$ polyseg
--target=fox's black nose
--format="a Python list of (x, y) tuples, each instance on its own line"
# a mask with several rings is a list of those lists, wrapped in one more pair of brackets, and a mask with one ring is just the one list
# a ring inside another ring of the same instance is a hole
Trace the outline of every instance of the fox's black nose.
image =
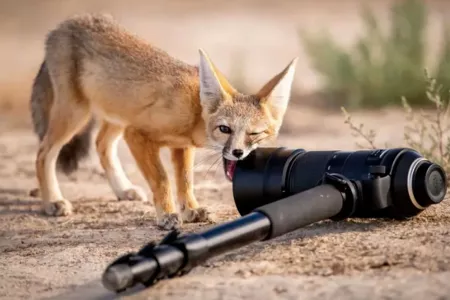
[(243, 150), (239, 149), (234, 149), (232, 152), (233, 155), (237, 158), (238, 158), (242, 157), (244, 153)]

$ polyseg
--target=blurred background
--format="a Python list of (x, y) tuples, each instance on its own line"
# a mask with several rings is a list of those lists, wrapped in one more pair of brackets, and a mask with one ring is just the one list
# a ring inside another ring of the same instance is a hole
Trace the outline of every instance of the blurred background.
[(63, 0), (1, 0), (0, 5), (0, 111), (3, 125), (26, 126), (30, 124), (28, 106), (31, 84), (43, 57), (45, 34), (58, 23), (73, 14), (85, 12), (104, 12), (112, 15), (127, 28), (175, 56), (193, 64), (198, 62), (198, 48), (204, 48), (216, 63), (236, 86), (247, 92), (255, 91), (295, 56), (300, 58), (295, 79), (292, 103), (293, 111), (297, 107), (310, 107), (338, 111), (339, 105), (345, 105), (348, 109), (379, 108), (401, 104), (400, 97), (405, 95), (412, 105), (425, 105), (429, 103), (425, 98), (424, 67), (445, 86), (450, 80), (450, 46), (444, 22), (450, 14), (450, 2), (445, 0), (423, 1), (351, 0), (329, 1), (287, 0), (234, 0), (222, 1), (180, 0), (160, 1), (126, 0)]

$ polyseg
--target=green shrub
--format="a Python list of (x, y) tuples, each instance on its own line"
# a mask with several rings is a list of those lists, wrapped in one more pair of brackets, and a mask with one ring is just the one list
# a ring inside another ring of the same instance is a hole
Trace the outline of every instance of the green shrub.
[[(364, 24), (364, 34), (347, 50), (334, 41), (327, 31), (317, 37), (300, 30), (299, 35), (306, 53), (310, 58), (312, 67), (322, 76), (325, 94), (338, 104), (354, 108), (367, 107), (375, 108), (390, 105), (400, 105), (402, 96), (406, 97), (412, 106), (429, 104), (426, 95), (426, 83), (423, 76), (423, 71), (426, 67), (426, 42), (427, 14), (426, 5), (421, 0), (405, 0), (392, 5), (390, 13), (390, 28), (387, 34), (382, 31), (374, 14), (367, 5), (362, 8), (362, 17)], [(438, 58), (432, 75), (446, 88), (450, 87), (450, 41), (448, 31), (444, 31), (443, 47)]]

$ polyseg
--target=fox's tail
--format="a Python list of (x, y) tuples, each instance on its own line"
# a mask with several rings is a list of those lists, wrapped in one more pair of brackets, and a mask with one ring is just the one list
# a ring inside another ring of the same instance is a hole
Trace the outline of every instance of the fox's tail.
[[(52, 84), (49, 72), (45, 60), (41, 65), (38, 73), (35, 78), (33, 83), (30, 104), (31, 114), (34, 131), (38, 136), (41, 142), (47, 130), (50, 112), (54, 100), (54, 96)], [(67, 175), (77, 170), (79, 162), (84, 158), (88, 156), (91, 142), (91, 135), (94, 125), (94, 121), (92, 118), (84, 129), (73, 137), (60, 151), (57, 161), (57, 168)]]

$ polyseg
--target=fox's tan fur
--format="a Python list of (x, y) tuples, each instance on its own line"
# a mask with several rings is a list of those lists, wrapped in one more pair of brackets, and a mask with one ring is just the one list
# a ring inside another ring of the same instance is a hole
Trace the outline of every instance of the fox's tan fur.
[[(167, 229), (177, 227), (183, 222), (207, 221), (209, 217), (207, 210), (199, 206), (193, 191), (193, 167), (195, 147), (209, 147), (221, 152), (228, 159), (237, 159), (233, 154), (239, 149), (242, 159), (263, 141), (277, 135), (287, 106), (296, 60), (292, 61), (284, 70), (273, 78), (258, 92), (253, 95), (244, 95), (235, 90), (214, 65), (203, 50), (199, 50), (200, 62), (198, 67), (182, 62), (123, 29), (110, 18), (102, 15), (81, 15), (66, 20), (48, 34), (44, 60), (34, 82), (31, 103), (32, 116), (35, 130), (40, 139), (36, 162), (36, 169), (44, 210), (48, 215), (58, 216), (72, 214), (72, 204), (62, 196), (56, 176), (56, 166), (60, 167), (67, 174), (77, 169), (77, 162), (88, 153), (94, 117), (100, 122), (100, 129), (95, 142), (100, 161), (113, 191), (120, 200), (147, 200), (147, 196), (141, 188), (132, 184), (125, 175), (117, 155), (117, 142), (123, 137), (153, 193), (158, 225)], [(176, 193), (181, 215), (177, 211), (167, 174), (158, 154), (162, 147), (170, 147), (176, 178)], [(224, 125), (233, 132), (224, 133)]]

